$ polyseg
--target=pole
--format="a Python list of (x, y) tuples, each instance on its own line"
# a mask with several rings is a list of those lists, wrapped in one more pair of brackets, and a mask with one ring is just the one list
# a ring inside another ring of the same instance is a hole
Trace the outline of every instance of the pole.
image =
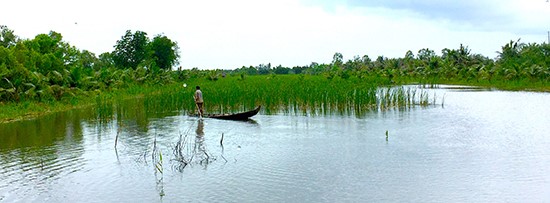
[(546, 43), (550, 44), (550, 31), (548, 31), (548, 42)]

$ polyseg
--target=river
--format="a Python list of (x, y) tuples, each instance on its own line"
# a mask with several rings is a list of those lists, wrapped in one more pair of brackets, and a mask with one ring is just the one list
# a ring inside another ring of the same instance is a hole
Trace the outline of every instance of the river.
[[(139, 100), (111, 109), (79, 109), (40, 117), (36, 119), (0, 124), (0, 202), (550, 202), (550, 93), (496, 91), (452, 86), (441, 86), (431, 90), (442, 98), (433, 106), (366, 112), (360, 116), (345, 114), (316, 115), (285, 113), (268, 115), (262, 112), (246, 122), (193, 118), (178, 110), (159, 113)], [(112, 112), (112, 116), (97, 116), (105, 111)]]

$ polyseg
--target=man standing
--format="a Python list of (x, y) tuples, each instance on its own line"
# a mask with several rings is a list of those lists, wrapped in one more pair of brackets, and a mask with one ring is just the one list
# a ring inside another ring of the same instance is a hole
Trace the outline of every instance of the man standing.
[(196, 86), (196, 90), (194, 95), (194, 99), (199, 111), (199, 117), (202, 117), (203, 115), (203, 98), (202, 93), (199, 86)]

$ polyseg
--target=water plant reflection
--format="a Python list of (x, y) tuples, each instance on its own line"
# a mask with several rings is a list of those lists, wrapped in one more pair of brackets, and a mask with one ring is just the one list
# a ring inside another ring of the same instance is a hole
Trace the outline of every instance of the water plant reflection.
[(217, 160), (216, 157), (211, 155), (206, 146), (205, 142), (204, 125), (204, 121), (201, 119), (197, 119), (196, 124), (195, 136), (194, 142), (190, 142), (189, 133), (190, 129), (189, 128), (185, 134), (180, 134), (179, 138), (172, 150), (174, 157), (172, 160), (176, 163), (173, 166), (174, 169), (181, 172), (189, 165), (198, 164), (202, 166), (206, 169), (209, 164)]

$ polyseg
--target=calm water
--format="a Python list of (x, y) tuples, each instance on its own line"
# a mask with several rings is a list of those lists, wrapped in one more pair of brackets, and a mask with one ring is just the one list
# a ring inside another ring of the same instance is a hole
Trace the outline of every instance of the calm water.
[[(368, 113), (359, 117), (351, 115), (326, 115), (320, 116), (284, 114), (255, 116), (252, 121), (244, 122), (205, 119), (201, 122), (178, 111), (158, 113), (139, 100), (128, 102), (112, 109), (83, 109), (46, 116), (38, 119), (0, 125), (0, 202), (374, 202), (550, 202), (550, 93), (540, 93), (460, 90), (443, 88), (435, 90), (440, 98), (436, 106)], [(180, 151), (189, 164), (184, 166), (173, 153), (180, 138), (184, 148)], [(105, 111), (115, 113), (112, 118), (97, 120), (97, 114)], [(155, 166), (162, 167), (162, 174)], [(114, 141), (118, 138), (116, 150)]]

